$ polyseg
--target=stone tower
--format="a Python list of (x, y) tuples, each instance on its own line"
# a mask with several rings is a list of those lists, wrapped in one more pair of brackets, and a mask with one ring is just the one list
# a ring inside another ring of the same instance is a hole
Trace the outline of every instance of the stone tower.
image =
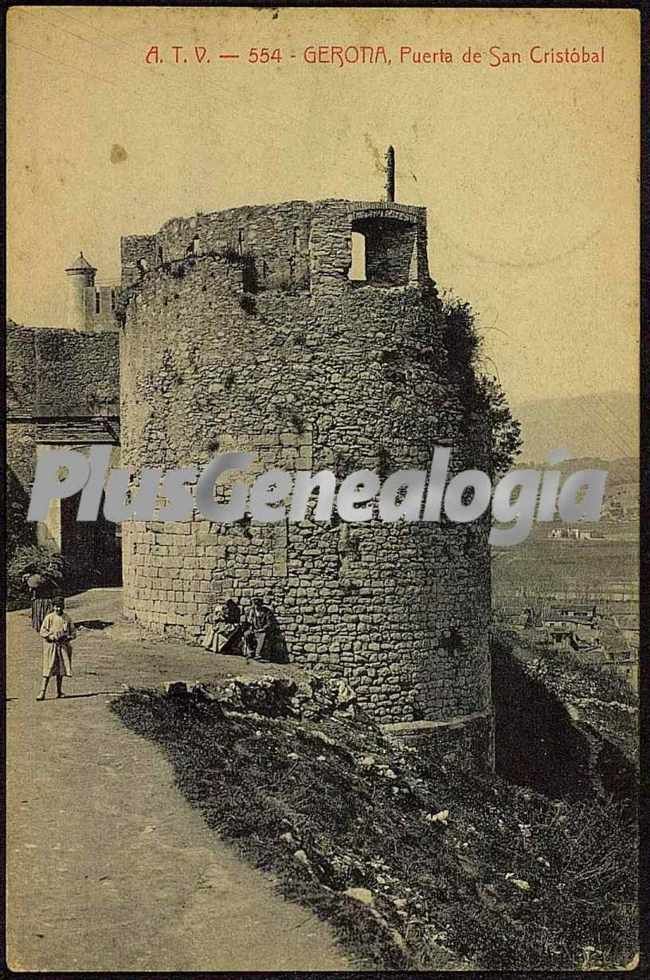
[(95, 285), (97, 269), (87, 260), (82, 251), (70, 266), (66, 268), (67, 287), (65, 323), (66, 328), (83, 331), (118, 330), (115, 317), (116, 301), (116, 289), (109, 285)]
[[(450, 473), (487, 466), (488, 433), (444, 359), (440, 302), (428, 271), (426, 210), (393, 202), (326, 200), (241, 208), (170, 221), (155, 234), (122, 239), (123, 329), (121, 344), (122, 465), (168, 468), (204, 464), (217, 453), (236, 449), (256, 454), (250, 477), (275, 466), (290, 471), (331, 469), (342, 476), (365, 467), (386, 474), (398, 469), (429, 469), (434, 445), (453, 446)], [(197, 518), (187, 523), (131, 522), (123, 524), (123, 566), (126, 614), (159, 632), (195, 641), (202, 633), (205, 614), (233, 596), (247, 606), (253, 596), (263, 596), (275, 612), (289, 659), (347, 680), (369, 712), (389, 730), (416, 739), (436, 739), (455, 757), (489, 765), (492, 727), (488, 634), (490, 615), (489, 527), (485, 518), (470, 524), (418, 523), (318, 523), (309, 516), (304, 522), (217, 524)], [(363, 237), (365, 269), (359, 278), (350, 278), (353, 235)]]
[(67, 284), (67, 296), (65, 326), (71, 329), (83, 330), (87, 329), (87, 297), (89, 289), (94, 291), (96, 268), (92, 266), (84, 256), (82, 251), (70, 266), (66, 268)]

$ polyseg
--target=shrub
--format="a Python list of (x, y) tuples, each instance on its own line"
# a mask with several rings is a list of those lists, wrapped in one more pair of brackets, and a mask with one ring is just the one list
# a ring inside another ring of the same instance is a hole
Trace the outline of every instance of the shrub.
[(444, 294), (442, 300), (442, 313), (443, 317), (442, 332), (442, 341), (447, 354), (450, 370), (463, 374), (469, 371), (478, 359), (482, 345), (482, 339), (478, 331), (477, 318), (469, 303), (461, 300), (451, 294)]
[(468, 302), (460, 300), (450, 292), (442, 296), (442, 340), (447, 356), (447, 368), (449, 373), (462, 381), (466, 390), (466, 402), (468, 410), (482, 415), (486, 418), (491, 435), (490, 460), (490, 475), (494, 476), (509, 471), (522, 446), (520, 423), (512, 415), (504, 393), (496, 377), (485, 374), (479, 368), (483, 343), (478, 324), (478, 318)]
[(490, 462), (492, 475), (505, 473), (510, 469), (520, 452), (522, 444), (520, 423), (513, 416), (507, 402), (505, 394), (495, 377), (484, 375), (478, 375), (470, 392), (470, 405), (487, 419), (491, 435), (491, 453)]
[(7, 566), (7, 587), (8, 599), (13, 606), (28, 601), (29, 591), (23, 580), (23, 576), (30, 574), (39, 574), (49, 581), (56, 587), (62, 587), (68, 568), (63, 558), (59, 553), (36, 544), (20, 545)]

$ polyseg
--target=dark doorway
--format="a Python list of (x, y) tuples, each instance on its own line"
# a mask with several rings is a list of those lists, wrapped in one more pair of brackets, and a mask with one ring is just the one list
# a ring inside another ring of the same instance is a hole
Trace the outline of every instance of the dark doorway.
[(103, 497), (97, 521), (79, 522), (76, 518), (80, 494), (61, 500), (61, 552), (70, 571), (70, 575), (77, 587), (104, 587), (121, 585), (121, 526), (106, 520), (103, 515)]

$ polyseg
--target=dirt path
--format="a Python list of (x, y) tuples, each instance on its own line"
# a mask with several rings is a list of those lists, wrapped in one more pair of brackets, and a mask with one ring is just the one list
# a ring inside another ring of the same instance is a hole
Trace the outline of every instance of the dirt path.
[[(174, 787), (171, 768), (157, 747), (125, 730), (109, 709), (110, 696), (120, 692), (122, 685), (147, 686), (173, 679), (212, 680), (218, 675), (244, 673), (241, 659), (212, 656), (182, 645), (143, 640), (136, 630), (118, 622), (119, 590), (92, 590), (67, 602), (67, 608), (74, 621), (107, 621), (115, 625), (81, 631), (74, 648), (74, 677), (66, 682), (70, 697), (36, 703), (41, 642), (31, 629), (27, 612), (15, 612), (8, 615), (7, 686), (7, 868), (8, 890), (7, 939), (9, 965), (15, 970), (54, 971), (275, 971), (348, 970), (353, 967), (336, 948), (330, 930), (302, 908), (287, 902), (273, 892), (271, 879), (245, 865), (228, 846), (219, 841)], [(269, 672), (269, 668), (251, 664), (247, 672)]]

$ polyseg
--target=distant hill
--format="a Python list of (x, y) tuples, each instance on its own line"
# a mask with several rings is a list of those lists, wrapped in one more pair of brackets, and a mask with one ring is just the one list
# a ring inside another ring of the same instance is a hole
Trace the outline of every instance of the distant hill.
[[(607, 499), (615, 488), (626, 486), (632, 489), (639, 484), (639, 457), (626, 457), (618, 459), (607, 459), (600, 457), (576, 457), (552, 468), (559, 469), (562, 474), (562, 479), (572, 472), (590, 469), (605, 469), (608, 473), (607, 485), (605, 497)], [(546, 469), (551, 465), (542, 460), (523, 460), (520, 456), (515, 465), (516, 469), (530, 468), (535, 469)]]
[(519, 461), (543, 463), (551, 449), (567, 448), (573, 456), (611, 460), (638, 456), (638, 399), (634, 394), (623, 392), (607, 392), (602, 394), (532, 401), (511, 406), (513, 414), (522, 424), (523, 446)]

